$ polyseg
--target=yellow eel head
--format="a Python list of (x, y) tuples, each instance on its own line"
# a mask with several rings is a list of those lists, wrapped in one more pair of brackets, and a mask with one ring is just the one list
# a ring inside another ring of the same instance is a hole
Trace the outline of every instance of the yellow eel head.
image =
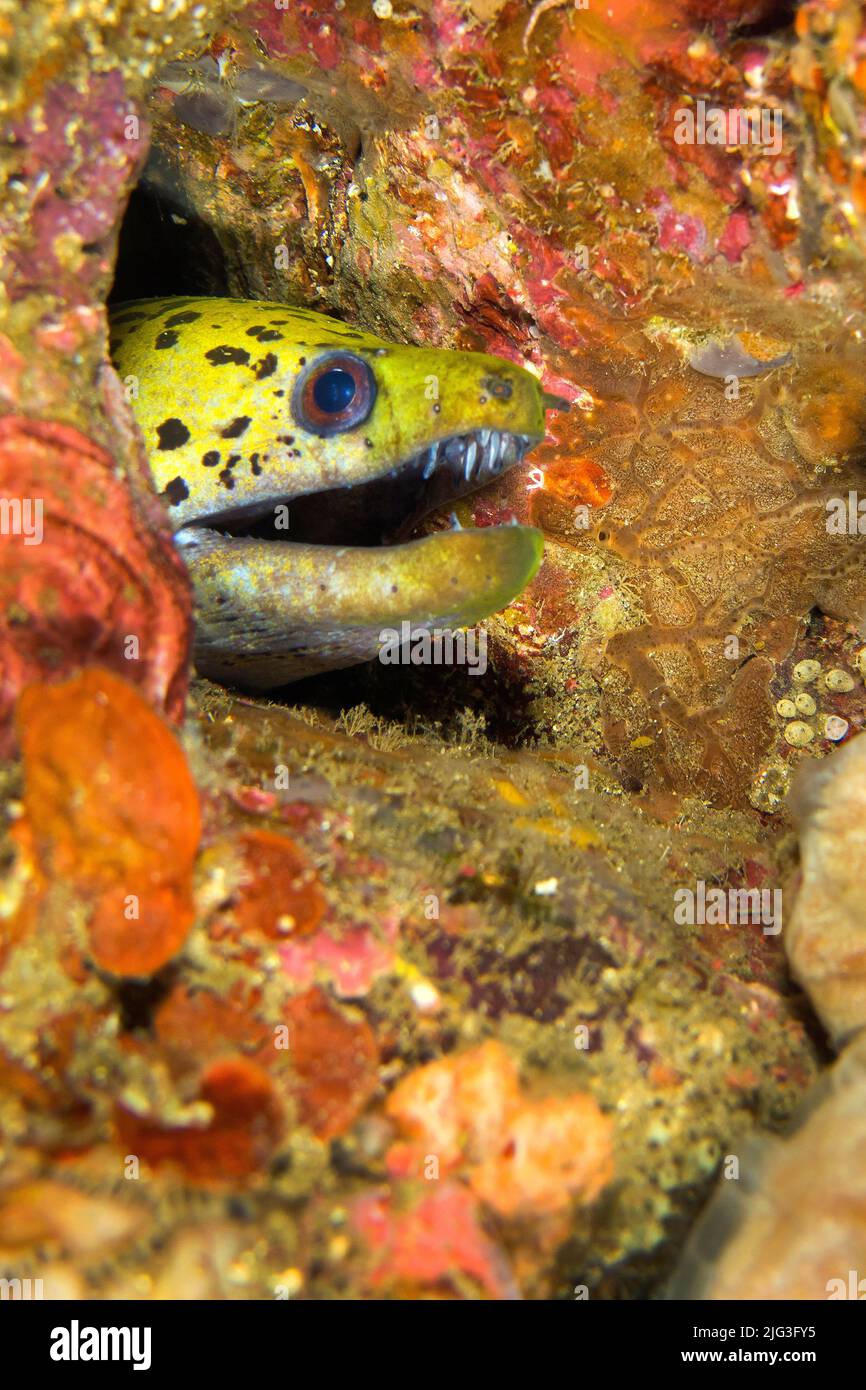
[(544, 435), (544, 408), (565, 404), (545, 395), (531, 373), (495, 356), (395, 345), (317, 313), (266, 302), (210, 298), (135, 300), (111, 312), (112, 355), (142, 428), (156, 486), (169, 511), (196, 592), (196, 662), (200, 672), (230, 683), (261, 689), (375, 657), (383, 630), (453, 628), (470, 625), (507, 605), (536, 573), (542, 557), (542, 533), (530, 527), (508, 526), (439, 532), (419, 540), (397, 543), (427, 512), (474, 491), (512, 466)]

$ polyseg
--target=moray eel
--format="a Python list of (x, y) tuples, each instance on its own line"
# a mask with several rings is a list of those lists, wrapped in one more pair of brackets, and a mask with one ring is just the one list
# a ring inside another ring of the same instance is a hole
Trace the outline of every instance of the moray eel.
[(397, 544), (427, 512), (476, 490), (518, 462), (544, 435), (544, 409), (566, 404), (546, 395), (530, 372), (490, 355), (393, 345), (316, 312), (273, 303), (215, 298), (133, 300), (111, 309), (111, 354), (143, 432), (155, 485), (164, 500), (194, 587), (196, 603), (195, 661), (200, 672), (225, 683), (261, 690), (376, 656), (382, 629), (470, 626), (507, 605), (533, 577), (541, 561), (543, 544), (539, 530), (515, 525), (445, 531)]

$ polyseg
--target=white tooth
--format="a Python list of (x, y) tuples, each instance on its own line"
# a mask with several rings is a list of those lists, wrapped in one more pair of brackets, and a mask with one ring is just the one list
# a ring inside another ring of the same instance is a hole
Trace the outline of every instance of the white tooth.
[(438, 456), (437, 446), (434, 444), (429, 449), (427, 461), (423, 470), (422, 479), (425, 480), (429, 478), (433, 472), (435, 468)]
[(499, 461), (500, 451), (503, 441), (503, 437), (496, 431), (492, 431), (489, 456), (488, 462), (491, 469), (494, 469)]
[(473, 438), (466, 450), (464, 475), (467, 482), (469, 481), (476, 460), (477, 452), (477, 444)]
[(479, 432), (479, 441), (482, 449), (486, 448), (491, 436), (491, 430), (487, 428), (482, 428)]

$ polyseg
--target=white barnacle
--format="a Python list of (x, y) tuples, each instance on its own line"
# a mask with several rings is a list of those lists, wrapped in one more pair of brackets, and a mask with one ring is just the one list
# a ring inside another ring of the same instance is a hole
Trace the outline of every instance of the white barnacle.
[(830, 715), (825, 718), (824, 723), (824, 735), (829, 741), (837, 742), (844, 738), (850, 727), (848, 721), (837, 715)]

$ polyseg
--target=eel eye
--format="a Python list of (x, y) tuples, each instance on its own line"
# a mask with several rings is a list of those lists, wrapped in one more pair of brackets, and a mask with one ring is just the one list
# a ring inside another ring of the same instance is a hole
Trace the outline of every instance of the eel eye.
[(320, 436), (328, 436), (351, 429), (367, 419), (375, 402), (377, 389), (373, 372), (365, 360), (352, 354), (336, 352), (328, 354), (312, 363), (298, 380), (292, 398), (292, 413), (297, 423), (306, 430)]

